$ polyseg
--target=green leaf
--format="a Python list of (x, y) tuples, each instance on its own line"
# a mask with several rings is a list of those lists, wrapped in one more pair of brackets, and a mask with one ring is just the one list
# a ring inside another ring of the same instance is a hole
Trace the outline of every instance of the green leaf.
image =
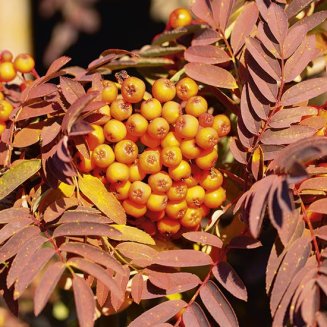
[(151, 236), (145, 232), (135, 227), (123, 225), (112, 225), (114, 228), (121, 232), (121, 235), (117, 236), (118, 237), (110, 238), (119, 241), (130, 241), (151, 245), (155, 245), (155, 242)]
[(0, 178), (0, 200), (4, 198), (40, 170), (41, 166), (41, 160), (37, 159), (31, 160), (26, 160), (11, 168)]
[(126, 224), (126, 215), (124, 209), (116, 198), (112, 193), (108, 192), (102, 182), (97, 178), (90, 175), (86, 174), (79, 177), (78, 181), (79, 187), (82, 193), (93, 202), (95, 206), (105, 214), (108, 218), (112, 219), (115, 223), (122, 224)]

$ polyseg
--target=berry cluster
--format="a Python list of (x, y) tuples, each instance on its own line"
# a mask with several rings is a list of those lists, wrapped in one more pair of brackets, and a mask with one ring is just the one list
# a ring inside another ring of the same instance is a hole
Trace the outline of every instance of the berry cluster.
[(198, 94), (198, 85), (193, 79), (186, 77), (180, 80), (176, 85), (168, 79), (162, 78), (155, 81), (152, 87), (152, 96), (147, 92), (144, 82), (136, 77), (125, 76), (120, 84), (105, 80), (101, 99), (108, 103), (98, 111), (102, 114), (102, 118), (91, 125), (94, 130), (85, 137), (91, 152), (90, 160), (86, 158), (77, 151), (76, 160), (79, 171), (96, 175), (121, 202), (126, 212), (136, 224), (153, 234), (158, 231), (165, 235), (174, 235), (180, 230), (197, 230), (203, 217), (207, 216), (211, 209), (219, 207), (225, 200), (225, 191), (222, 187), (223, 177), (219, 170), (214, 167), (218, 158), (217, 145), (219, 138), (228, 134), (230, 130), (230, 122), (227, 116), (221, 114), (214, 116), (208, 112), (208, 105), (205, 98)]
[(4, 82), (6, 83), (11, 81), (15, 79), (18, 71), (23, 74), (32, 72), (34, 68), (35, 64), (34, 60), (32, 56), (28, 54), (18, 54), (13, 61), (13, 54), (7, 50), (3, 50), (0, 54), (0, 82)]
[(13, 107), (11, 103), (4, 99), (4, 95), (1, 91), (0, 94), (0, 138), (1, 136), (1, 135), (4, 131), (6, 127), (6, 121), (8, 120), (11, 113), (13, 109)]

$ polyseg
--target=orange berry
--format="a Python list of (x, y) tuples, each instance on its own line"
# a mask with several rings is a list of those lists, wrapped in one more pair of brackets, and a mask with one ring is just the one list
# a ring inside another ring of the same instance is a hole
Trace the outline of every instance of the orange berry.
[(4, 122), (8, 120), (11, 113), (13, 109), (13, 106), (8, 101), (4, 100), (0, 100), (0, 121)]
[(218, 136), (221, 137), (228, 135), (231, 129), (231, 123), (229, 119), (226, 115), (222, 114), (217, 114), (219, 115), (214, 116), (213, 127), (218, 133)]
[(206, 170), (210, 169), (215, 166), (216, 162), (218, 158), (218, 153), (216, 148), (215, 148), (211, 150), (203, 150), (200, 156), (197, 158), (195, 160), (196, 165), (201, 169)]
[(106, 177), (109, 182), (112, 183), (124, 182), (128, 180), (129, 178), (129, 167), (125, 164), (118, 162), (113, 162), (107, 169), (106, 173)]
[(16, 71), (12, 62), (1, 62), (0, 65), (0, 82), (9, 82), (13, 80), (16, 76)]
[(1, 52), (0, 59), (3, 62), (11, 62), (13, 58), (13, 55), (11, 51), (7, 50), (4, 50)]
[(115, 161), (115, 156), (114, 152), (110, 146), (106, 144), (100, 144), (93, 150), (91, 158), (94, 163), (97, 167), (104, 168), (108, 167), (109, 165)]
[(223, 176), (219, 170), (215, 168), (212, 168), (209, 170), (202, 171), (202, 173), (200, 176), (200, 184), (205, 190), (212, 191), (217, 189), (222, 185), (223, 181)]
[(15, 59), (13, 65), (14, 63), (14, 68), (18, 71), (22, 73), (29, 73), (33, 70), (35, 66), (35, 62), (32, 56), (28, 54), (19, 54)]
[(139, 163), (133, 163), (133, 164), (129, 166), (129, 180), (132, 182), (136, 181), (140, 181), (144, 179), (146, 175), (146, 173), (141, 170), (138, 164)]
[(90, 150), (94, 150), (98, 145), (103, 144), (105, 140), (104, 131), (102, 127), (94, 124), (89, 125), (93, 128), (93, 131), (86, 135), (86, 141), (88, 145)]
[(129, 199), (127, 199), (123, 201), (122, 205), (126, 213), (127, 214), (135, 218), (139, 218), (144, 216), (147, 210), (146, 205), (142, 204), (135, 203), (135, 202)]
[(169, 174), (171, 178), (175, 181), (176, 181), (189, 177), (191, 174), (191, 168), (188, 162), (184, 160), (182, 160), (179, 165), (178, 165), (174, 167), (169, 167)]
[(150, 148), (157, 148), (161, 143), (161, 139), (157, 138), (154, 138), (147, 133), (146, 133), (140, 137), (140, 140), (142, 144)]
[(121, 201), (127, 199), (129, 195), (129, 191), (131, 186), (131, 182), (129, 181), (124, 181), (126, 182), (110, 184), (110, 190), (113, 192), (117, 199)]
[(150, 219), (152, 221), (157, 221), (165, 217), (165, 210), (157, 211), (153, 211), (147, 210), (146, 215), (146, 217)]
[(161, 140), (162, 139), (168, 134), (170, 128), (168, 122), (163, 118), (159, 117), (154, 119), (149, 123), (148, 127), (147, 132), (151, 137), (156, 138)]
[(196, 117), (198, 117), (202, 114), (206, 113), (206, 112), (208, 108), (208, 104), (206, 100), (206, 99), (201, 96), (194, 96), (190, 98), (187, 101), (185, 108), (186, 113), (192, 115)]
[(162, 117), (166, 119), (169, 124), (174, 124), (178, 118), (181, 114), (181, 107), (179, 103), (174, 101), (169, 101), (165, 103), (164, 104), (162, 108)]
[(180, 201), (185, 199), (186, 198), (187, 190), (187, 186), (185, 182), (181, 181), (174, 181), (171, 188), (168, 190), (167, 195), (169, 200), (172, 201)]
[(151, 188), (152, 192), (157, 193), (165, 193), (171, 188), (172, 184), (172, 180), (169, 176), (168, 173), (162, 171), (155, 174), (150, 175), (148, 179), (148, 183)]
[(1, 121), (0, 122), (0, 135), (3, 133), (6, 128), (6, 123)]
[(166, 207), (165, 210), (167, 216), (172, 219), (181, 219), (185, 215), (187, 208), (187, 204), (185, 200), (183, 200), (179, 202), (172, 201), (174, 202), (168, 202)]
[(121, 93), (124, 100), (130, 103), (135, 103), (140, 102), (143, 98), (145, 91), (145, 83), (140, 79), (136, 77), (128, 77), (128, 78), (124, 80), (121, 86)]
[(179, 98), (184, 101), (188, 100), (188, 99), (197, 94), (198, 90), (198, 86), (196, 82), (192, 79), (188, 77), (185, 77), (178, 82), (176, 86), (176, 91), (178, 98)]
[(195, 137), (197, 135), (198, 131), (199, 124), (198, 120), (194, 116), (188, 115), (181, 115), (177, 120), (175, 126), (175, 132), (176, 136), (183, 138), (191, 139)]
[(176, 8), (169, 16), (169, 25), (173, 28), (177, 28), (187, 26), (191, 24), (192, 20), (192, 16), (189, 10), (188, 10), (184, 8)]
[(164, 149), (166, 147), (177, 146), (177, 148), (180, 144), (180, 142), (173, 132), (169, 132), (161, 141), (161, 145)]
[(191, 139), (189, 140), (185, 140), (181, 142), (180, 147), (182, 153), (185, 158), (190, 159), (194, 159), (200, 156), (201, 152), (202, 152), (201, 148), (197, 145), (195, 139)]
[(196, 139), (197, 146), (198, 145), (203, 149), (211, 149), (218, 143), (218, 139), (219, 139), (217, 131), (214, 128), (210, 127), (205, 127), (200, 129), (199, 129), (195, 139)]
[(122, 140), (116, 144), (114, 149), (115, 155), (117, 161), (126, 164), (132, 164), (136, 159), (138, 155), (138, 148), (136, 144), (133, 141), (129, 140)]
[(148, 210), (156, 212), (164, 210), (166, 208), (168, 200), (167, 196), (162, 194), (157, 194), (151, 193), (151, 194), (148, 199), (147, 204), (147, 206)]
[(151, 98), (147, 100), (146, 100), (141, 103), (140, 112), (142, 116), (148, 120), (151, 120), (160, 117), (162, 112), (162, 106), (160, 102), (155, 98)]
[(113, 118), (118, 120), (121, 121), (125, 120), (131, 116), (132, 112), (132, 105), (124, 100), (125, 99), (115, 99), (111, 104), (110, 109), (111, 115)]
[(206, 112), (201, 114), (200, 114), (198, 118), (200, 126), (203, 127), (211, 127), (213, 126), (214, 116), (211, 114)]
[(113, 143), (118, 142), (122, 140), (126, 137), (127, 131), (125, 125), (120, 121), (113, 119), (111, 120), (110, 120), (104, 125), (103, 130), (106, 140)]
[(197, 185), (196, 186), (190, 187), (187, 192), (186, 199), (187, 204), (191, 207), (199, 207), (203, 203), (205, 195), (205, 191), (201, 186)]
[(156, 224), (153, 222), (148, 220), (144, 220), (139, 226), (141, 228), (148, 234), (152, 236), (154, 236), (157, 232)]
[(222, 205), (222, 204), (226, 199), (226, 191), (221, 187), (220, 186), (217, 190), (206, 192), (204, 199), (204, 203), (206, 207), (211, 208), (216, 208)]
[(210, 208), (209, 208), (203, 204), (200, 206), (200, 209), (202, 213), (202, 217), (204, 217), (208, 216), (210, 212)]
[(161, 79), (156, 80), (152, 86), (152, 96), (161, 102), (167, 102), (174, 99), (174, 98), (176, 94), (176, 88), (173, 82), (168, 79), (164, 78), (159, 78)]
[(183, 158), (182, 153), (179, 147), (175, 146), (170, 146), (162, 149), (161, 154), (161, 159), (164, 166), (169, 167), (174, 167), (178, 165), (179, 165)]
[(201, 221), (203, 217), (202, 214), (202, 210), (199, 208), (187, 208), (186, 212), (182, 219), (180, 221), (181, 225), (188, 228), (192, 228), (200, 224)]
[[(74, 157), (75, 161), (77, 165), (78, 170), (83, 173), (88, 173), (92, 171), (95, 167), (95, 166), (94, 162), (90, 159), (86, 158), (79, 152), (77, 152)], [(90, 153), (90, 156), (92, 156), (92, 153)]]
[(129, 199), (136, 203), (141, 204), (146, 204), (151, 194), (151, 189), (149, 185), (141, 181), (136, 181), (132, 183), (130, 188), (129, 191)]
[(106, 80), (104, 81), (103, 82), (103, 87), (101, 95), (102, 96), (102, 100), (110, 104), (111, 103), (117, 98), (118, 93), (118, 89), (115, 83), (111, 81)]
[(138, 137), (143, 135), (146, 133), (148, 126), (148, 122), (142, 115), (135, 113), (137, 114), (132, 114), (128, 119), (126, 123), (126, 128), (128, 132), (129, 133), (134, 136), (138, 136)]
[(4, 95), (1, 91), (0, 93), (0, 100), (3, 100), (4, 99)]
[(107, 182), (106, 175), (106, 169), (104, 168), (97, 167), (93, 169), (92, 174), (94, 176), (98, 178), (103, 184), (107, 184), (108, 180)]
[(171, 219), (167, 218), (163, 218), (157, 222), (157, 227), (159, 232), (164, 235), (168, 236), (176, 234), (179, 230), (180, 230), (181, 226), (178, 220)]
[(198, 182), (195, 177), (194, 178), (191, 174), (189, 177), (183, 179), (183, 180), (186, 184), (188, 188), (190, 188), (197, 185), (198, 183)]
[(140, 169), (146, 173), (147, 174), (154, 174), (160, 171), (162, 166), (159, 151), (155, 150), (147, 150), (142, 153), (139, 157), (139, 161), (138, 162)]

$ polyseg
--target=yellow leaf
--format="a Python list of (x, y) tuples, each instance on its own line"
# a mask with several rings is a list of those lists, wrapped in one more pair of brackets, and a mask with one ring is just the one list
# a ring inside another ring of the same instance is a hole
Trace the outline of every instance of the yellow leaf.
[(61, 182), (58, 187), (65, 197), (69, 197), (73, 196), (75, 188), (75, 186), (74, 185), (70, 185), (63, 182)]
[(33, 160), (26, 160), (21, 162), (15, 166), (9, 169), (4, 175), (0, 177), (0, 200), (4, 198), (23, 183), (31, 177), (37, 172), (38, 172), (41, 167), (41, 160), (37, 159)]
[(155, 242), (151, 236), (145, 232), (137, 228), (129, 226), (123, 225), (112, 225), (114, 228), (121, 232), (121, 235), (117, 236), (118, 237), (110, 238), (119, 241), (130, 241), (137, 242), (150, 245), (155, 245)]
[(120, 203), (112, 193), (108, 192), (102, 182), (97, 178), (88, 174), (84, 174), (83, 176), (79, 175), (78, 182), (79, 187), (82, 193), (101, 211), (109, 218), (116, 223), (121, 224), (126, 224), (126, 214), (123, 208)]

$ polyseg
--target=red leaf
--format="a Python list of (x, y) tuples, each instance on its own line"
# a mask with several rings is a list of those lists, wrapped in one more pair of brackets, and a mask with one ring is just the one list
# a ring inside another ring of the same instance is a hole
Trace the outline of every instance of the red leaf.
[(117, 284), (106, 270), (97, 264), (94, 263), (84, 259), (76, 257), (72, 258), (70, 258), (67, 262), (68, 265), (78, 268), (78, 269), (83, 271), (99, 280), (114, 294), (119, 298), (123, 298), (124, 296), (125, 290), (120, 289)]
[[(261, 21), (258, 25), (258, 34), (257, 36), (267, 50), (276, 58), (280, 59), (281, 57), (280, 52), (281, 54), (281, 48), (280, 46), (275, 39), (272, 34), (267, 23)], [(257, 0), (257, 4), (258, 6), (258, 2)]]
[(226, 28), (230, 15), (232, 11), (232, 8), (234, 4), (234, 0), (213, 0), (211, 3), (212, 10), (213, 14), (213, 17), (217, 27), (219, 27), (222, 32), (224, 32)]
[(313, 0), (292, 0), (288, 5), (285, 10), (286, 14), (287, 14), (288, 18), (291, 18), (308, 6)]
[(237, 19), (231, 34), (231, 45), (233, 50), (235, 54), (241, 49), (245, 42), (245, 38), (249, 36), (255, 25), (259, 16), (259, 12), (257, 6), (255, 2), (250, 2), (244, 6), (243, 10)]
[(192, 289), (199, 285), (201, 281), (199, 277), (191, 273), (183, 272), (171, 273), (167, 273), (159, 272), (147, 269), (146, 272), (149, 277), (150, 282), (154, 285), (166, 291), (166, 295), (167, 294), (181, 293)]
[(62, 216), (59, 221), (59, 223), (81, 223), (85, 222), (105, 224), (112, 223), (112, 221), (108, 219), (110, 218), (103, 216), (99, 211), (92, 209), (94, 210), (88, 210), (84, 207), (79, 207), (74, 210), (70, 211), (66, 211)]
[(28, 95), (24, 101), (27, 101), (32, 99), (41, 98), (46, 97), (44, 96), (54, 95), (58, 90), (56, 85), (51, 83), (46, 83), (33, 87), (28, 94)]
[(285, 59), (291, 56), (298, 47), (299, 47), (306, 35), (307, 31), (306, 27), (302, 25), (299, 25), (294, 27), (290, 28), (284, 41), (282, 49), (283, 58)]
[(212, 234), (206, 232), (200, 231), (194, 231), (196, 232), (192, 232), (182, 233), (183, 237), (191, 241), (204, 244), (214, 246), (212, 247), (222, 248), (223, 244), (223, 242), (216, 236)]
[(84, 279), (74, 274), (73, 281), (73, 289), (76, 309), (80, 327), (93, 327), (94, 323), (95, 308), (95, 302), (93, 293), (91, 289), (87, 283)]
[(27, 219), (31, 218), (30, 211), (30, 210), (26, 208), (22, 208), (10, 207), (12, 208), (0, 210), (0, 224), (4, 224), (20, 221), (22, 218)]
[(313, 212), (315, 212), (327, 215), (327, 199), (325, 198), (326, 199), (321, 199), (314, 202), (310, 204), (309, 208), (307, 209)]
[(314, 325), (316, 321), (315, 314), (319, 311), (321, 299), (320, 301), (320, 292), (319, 288), (317, 284), (313, 284), (308, 290), (309, 291), (305, 293), (305, 296), (301, 306), (301, 309), (302, 317), (307, 327), (308, 326), (312, 326)]
[(130, 323), (128, 327), (136, 327), (153, 326), (153, 325), (165, 322), (177, 314), (180, 310), (188, 304), (182, 300), (172, 300), (161, 303), (142, 314)]
[(195, 302), (194, 302), (189, 306), (188, 306), (183, 315), (183, 320), (185, 327), (209, 327), (211, 326), (205, 314), (200, 306), (200, 305)]
[(42, 146), (45, 146), (52, 142), (58, 135), (60, 131), (61, 127), (59, 123), (55, 122), (49, 126), (44, 126), (41, 132), (41, 136)]
[(279, 81), (281, 77), (281, 69), (279, 64), (276, 60), (276, 59), (271, 58), (265, 51), (258, 40), (253, 38), (248, 38), (246, 41), (246, 47), (254, 59), (260, 66), (264, 71), (277, 81)]
[(230, 148), (230, 150), (234, 158), (234, 159), (243, 164), (247, 164), (247, 159), (246, 161), (247, 153), (243, 151), (240, 149), (241, 145), (239, 143), (236, 138), (231, 138), (229, 146)]
[(216, 46), (210, 45), (203, 45), (201, 46), (192, 46), (186, 49), (184, 53), (184, 56), (186, 60), (190, 62), (194, 62), (210, 64), (217, 64), (229, 61), (231, 59), (224, 50)]
[(206, 29), (201, 29), (199, 34), (194, 37), (191, 44), (194, 46), (198, 46), (207, 45), (214, 43), (221, 39), (221, 37), (218, 32), (210, 28), (204, 28)]
[(312, 14), (313, 15), (307, 16), (297, 21), (293, 26), (294, 27), (299, 25), (303, 25), (306, 26), (308, 32), (309, 31), (313, 29), (317, 26), (324, 22), (327, 18), (327, 12), (325, 9), (324, 11), (320, 11)]
[(42, 311), (48, 300), (54, 290), (62, 275), (65, 269), (65, 265), (61, 262), (56, 262), (49, 265), (43, 275), (35, 291), (34, 300), (34, 314), (37, 316)]
[(281, 101), (282, 105), (286, 106), (291, 105), (305, 101), (309, 100), (322, 94), (327, 92), (327, 78), (323, 77), (318, 78), (314, 78), (309, 80), (304, 81), (293, 86), (286, 91), (283, 95)]
[(300, 192), (304, 190), (316, 190), (323, 191), (327, 192), (327, 177), (312, 177), (314, 178), (310, 178), (301, 183), (299, 190)]
[(58, 71), (71, 60), (71, 58), (64, 56), (63, 56), (52, 62), (52, 63), (48, 69), (45, 76), (48, 76)]
[(7, 224), (2, 228), (0, 230), (0, 244), (7, 240), (7, 239), (11, 237), (28, 225), (29, 225), (32, 223), (32, 219), (22, 218), (20, 220), (12, 222)]
[(55, 250), (52, 248), (41, 248), (35, 252), (29, 261), (19, 275), (16, 282), (15, 287), (14, 298), (16, 299), (20, 297), (25, 289), (31, 284), (33, 280), (36, 276), (42, 269), (45, 264), (51, 259), (54, 254), (55, 256)]
[(215, 66), (207, 64), (201, 63), (189, 63), (185, 65), (185, 71), (187, 75), (196, 80), (205, 84), (211, 85), (217, 87), (225, 88), (229, 89), (233, 89), (237, 88), (236, 82), (232, 74), (228, 71), (222, 68)]
[(247, 291), (245, 286), (243, 282), (231, 265), (227, 262), (221, 262), (216, 266), (214, 267), (212, 271), (214, 276), (221, 285), (229, 292), (236, 297), (242, 300), (247, 301)]
[(212, 16), (212, 12), (211, 7), (208, 1), (207, 1), (198, 0), (194, 2), (191, 8), (194, 15), (206, 22), (210, 25), (215, 27), (215, 23)]
[(85, 91), (83, 87), (80, 83), (69, 78), (64, 77), (60, 77), (60, 84), (61, 90), (65, 98), (69, 104), (73, 103), (85, 94)]
[(228, 327), (239, 326), (235, 313), (232, 307), (223, 294), (216, 285), (216, 284), (209, 280), (200, 290), (200, 296), (203, 303), (217, 323), (221, 326)]
[(40, 232), (39, 228), (38, 228), (34, 226), (28, 226), (12, 236), (5, 244), (0, 247), (0, 262), (4, 262), (16, 254), (22, 246), (32, 238), (39, 234)]
[(141, 273), (137, 273), (132, 279), (131, 290), (131, 294), (133, 299), (135, 303), (139, 304), (142, 298), (142, 294), (144, 285), (143, 278)]
[[(327, 226), (323, 226), (315, 230), (315, 235), (319, 238), (323, 240), (327, 241)], [(326, 200), (325, 198), (324, 200)]]
[(211, 257), (203, 252), (192, 250), (186, 249), (188, 250), (170, 250), (159, 252), (155, 258), (153, 259), (153, 263), (165, 266), (176, 267), (189, 267), (202, 266), (211, 265), (212, 261)]
[(284, 69), (284, 78), (286, 82), (289, 82), (296, 78), (307, 66), (314, 58), (316, 58), (320, 51), (316, 47), (315, 35), (311, 35), (301, 40), (303, 40), (301, 44), (289, 59), (286, 61)]
[(286, 14), (282, 7), (274, 3), (271, 3), (268, 9), (267, 14), (267, 22), (272, 33), (281, 46), (282, 45), (284, 41), (288, 31), (288, 19)]
[(123, 266), (113, 257), (101, 249), (91, 245), (83, 243), (75, 242), (69, 242), (61, 245), (60, 250), (76, 254), (84, 257), (84, 258), (104, 266), (107, 268), (110, 268), (117, 272), (117, 273), (124, 274)]
[(120, 232), (113, 228), (107, 225), (103, 224), (88, 222), (84, 222), (80, 223), (68, 223), (58, 226), (55, 230), (53, 234), (54, 238), (62, 236), (84, 236), (82, 235), (89, 236), (106, 236), (110, 238), (110, 236), (116, 236), (120, 235)]
[(296, 240), (290, 247), (285, 256), (279, 269), (272, 289), (270, 301), (270, 307), (272, 315), (274, 315), (283, 296), (294, 276), (305, 264), (310, 254), (311, 247), (310, 246), (310, 239), (304, 236)]
[(48, 206), (45, 211), (44, 214), (43, 218), (45, 222), (49, 222), (53, 221), (57, 219), (68, 209), (74, 207), (78, 205), (78, 201), (75, 197), (67, 198), (63, 197), (65, 198), (59, 198), (57, 199)]
[(305, 138), (312, 136), (316, 133), (316, 129), (306, 126), (297, 125), (293, 125), (288, 128), (280, 130), (276, 130), (268, 129), (262, 134), (261, 140), (263, 144), (280, 145), (293, 143)]

